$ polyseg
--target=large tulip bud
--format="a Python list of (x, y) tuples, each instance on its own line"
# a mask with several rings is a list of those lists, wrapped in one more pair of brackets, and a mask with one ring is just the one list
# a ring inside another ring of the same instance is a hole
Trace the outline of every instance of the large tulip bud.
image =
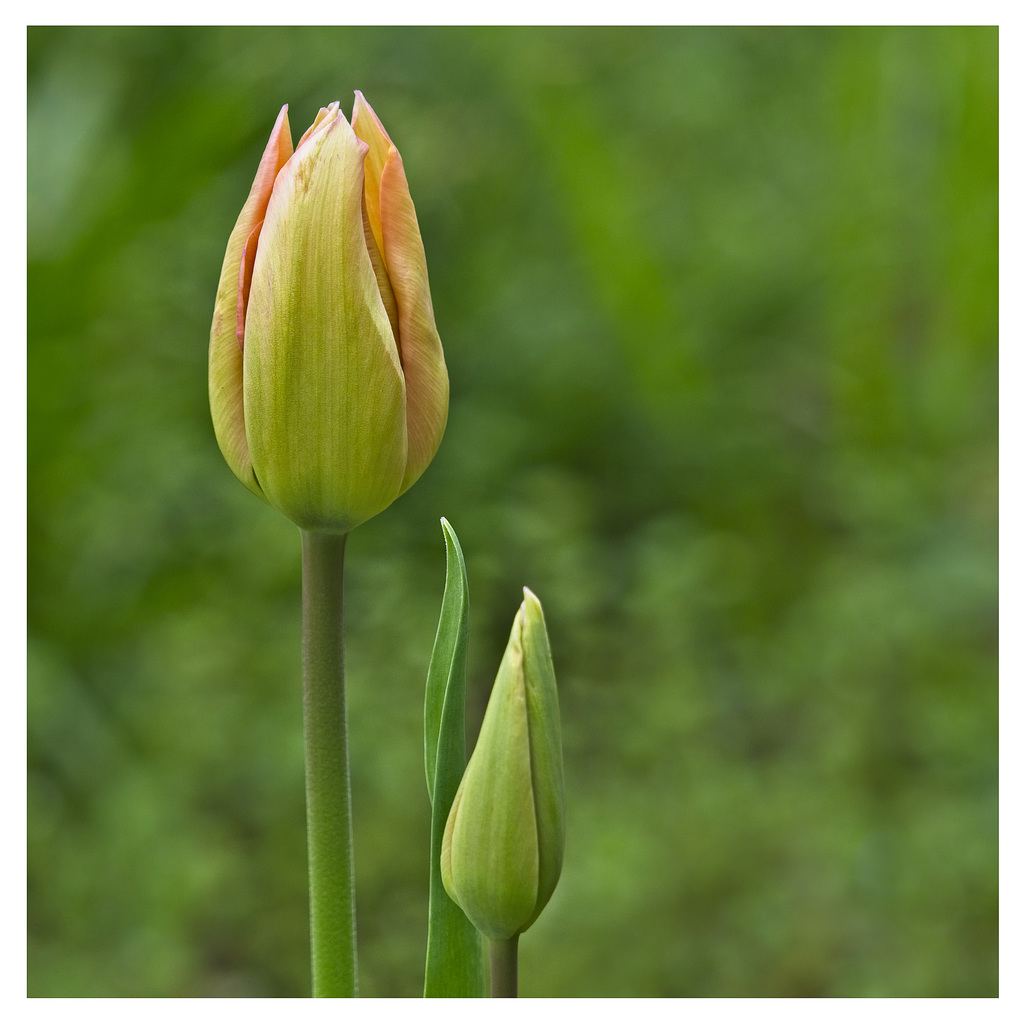
[(384, 509), (418, 479), (437, 451), (447, 419), (448, 377), (433, 314), (423, 247), (401, 157), (366, 100), (357, 92), (351, 126), (334, 102), (320, 112), (293, 152), (286, 106), (280, 111), (247, 200), (229, 239), (216, 300), (210, 342), (210, 402), (216, 437), (228, 464), (242, 482), (304, 530), (346, 532)]

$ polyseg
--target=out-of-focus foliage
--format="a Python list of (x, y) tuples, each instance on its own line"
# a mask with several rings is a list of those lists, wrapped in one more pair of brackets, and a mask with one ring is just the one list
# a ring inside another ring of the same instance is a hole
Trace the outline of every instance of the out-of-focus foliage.
[(238, 485), (215, 446), (205, 391), (208, 327), (223, 249), (281, 102), (303, 126), (321, 104), (362, 89), (401, 148), (419, 215), (453, 391), (446, 441), (422, 481), (349, 541), (347, 621), (362, 993), (415, 996), (422, 990), (429, 810), (422, 765), (422, 694), (446, 569), (439, 516), (451, 518), (466, 551), (471, 592), (470, 729), (474, 736), (524, 583), (543, 599), (560, 683), (569, 835), (563, 877), (546, 912), (520, 945), (523, 994), (710, 996), (804, 995), (975, 996), (996, 994), (997, 872), (996, 426), (997, 32), (986, 29), (51, 29), (29, 31), (29, 992), (34, 995), (303, 995), (309, 992), (299, 654), (299, 544), (296, 529)]

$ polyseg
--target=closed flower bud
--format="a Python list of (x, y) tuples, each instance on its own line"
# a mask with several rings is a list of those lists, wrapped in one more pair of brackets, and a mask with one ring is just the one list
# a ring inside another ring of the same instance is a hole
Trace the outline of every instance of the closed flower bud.
[(565, 832), (562, 756), (557, 689), (542, 607), (534, 594), (524, 587), (524, 600), (519, 610), (494, 685), (477, 742), (452, 805), (442, 844), (441, 871), (445, 889), (480, 932), (490, 939), (507, 940), (529, 928), (547, 903), (561, 874)]
[(229, 238), (216, 299), (210, 342), (210, 402), (216, 437), (228, 464), (243, 483), (303, 529), (346, 532), (381, 511), (416, 481), (434, 456), (444, 431), (448, 405), (448, 378), (432, 309), (423, 247), (401, 157), (366, 100), (357, 92), (351, 126), (335, 103), (322, 109), (293, 152), (286, 106), (280, 112), (245, 205)]

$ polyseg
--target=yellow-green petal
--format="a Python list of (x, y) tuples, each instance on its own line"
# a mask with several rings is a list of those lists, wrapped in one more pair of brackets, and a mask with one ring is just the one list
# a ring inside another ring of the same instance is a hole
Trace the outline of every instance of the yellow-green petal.
[(331, 109), (278, 175), (260, 238), (248, 304), (243, 372), (245, 421), (254, 472), (270, 503), (303, 529), (347, 531), (384, 509), (398, 495), (406, 464), (405, 386), (395, 342), (366, 247), (362, 213), (364, 144), (357, 139), (345, 118)]

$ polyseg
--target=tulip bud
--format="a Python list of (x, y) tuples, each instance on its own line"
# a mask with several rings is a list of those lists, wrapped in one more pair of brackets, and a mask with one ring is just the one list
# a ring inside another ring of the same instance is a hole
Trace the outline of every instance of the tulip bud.
[(529, 928), (546, 905), (559, 878), (563, 856), (565, 827), (561, 741), (556, 683), (542, 608), (534, 593), (524, 588), (524, 600), (517, 614), (485, 714), (479, 737), (452, 805), (442, 843), (441, 870), (445, 890), (482, 934), (493, 940), (507, 940)]
[(357, 92), (351, 126), (335, 103), (321, 110), (293, 153), (286, 106), (278, 116), (247, 201), (229, 238), (216, 299), (210, 342), (210, 402), (216, 437), (228, 464), (243, 483), (305, 530), (346, 532), (384, 509), (420, 477), (439, 446), (448, 413), (448, 377), (432, 310), (425, 255), (401, 157), (366, 100)]

